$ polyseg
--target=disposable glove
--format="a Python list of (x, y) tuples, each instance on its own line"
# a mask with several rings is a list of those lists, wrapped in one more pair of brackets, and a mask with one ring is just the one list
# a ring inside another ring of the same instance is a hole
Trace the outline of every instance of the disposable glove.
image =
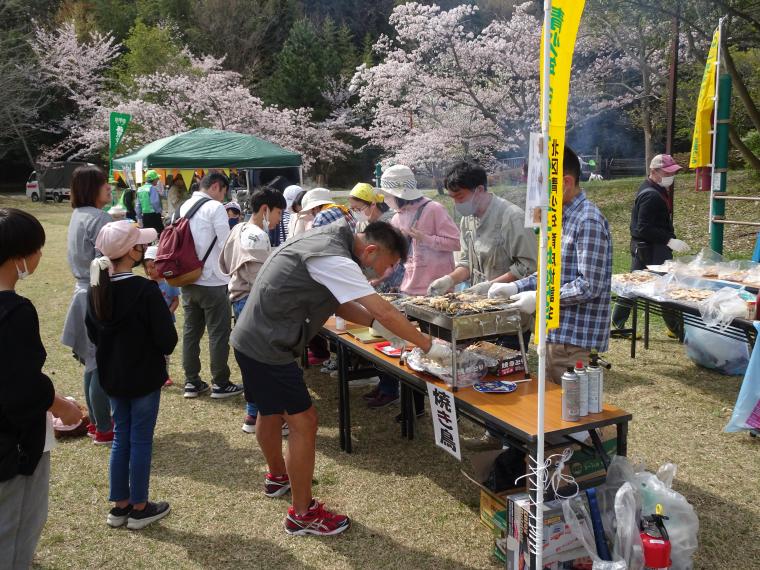
[(473, 286), (465, 290), (470, 293), (481, 296), (486, 296), (488, 293), (492, 284), (490, 281), (486, 281)]
[(447, 275), (433, 281), (429, 286), (427, 291), (428, 295), (441, 295), (447, 292), (454, 287), (453, 277)]
[(451, 358), (451, 349), (447, 346), (443, 344), (433, 342), (429, 350), (427, 351), (426, 356), (431, 359), (440, 362), (446, 361), (446, 360)]
[(391, 332), (388, 328), (383, 325), (376, 319), (372, 321), (371, 328), (379, 334), (384, 338), (390, 342), (393, 348), (404, 348), (406, 341), (400, 337)]
[(494, 298), (501, 298), (508, 299), (517, 294), (518, 290), (517, 285), (513, 282), (508, 283), (496, 283), (492, 284), (488, 291), (488, 297), (493, 299)]
[(524, 314), (530, 315), (535, 313), (536, 307), (536, 291), (525, 291), (509, 297), (516, 302), (512, 306), (516, 307)]
[(667, 247), (676, 252), (680, 253), (684, 253), (690, 251), (690, 246), (685, 242), (681, 240), (673, 238), (668, 241)]

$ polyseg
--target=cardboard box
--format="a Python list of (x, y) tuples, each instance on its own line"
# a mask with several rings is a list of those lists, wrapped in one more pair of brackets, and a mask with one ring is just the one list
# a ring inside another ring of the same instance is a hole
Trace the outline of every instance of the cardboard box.
[(506, 501), (505, 497), (494, 494), (482, 488), (480, 498), (480, 519), (482, 524), (492, 532), (496, 530), (496, 524), (494, 520), (497, 513), (501, 511), (505, 511)]

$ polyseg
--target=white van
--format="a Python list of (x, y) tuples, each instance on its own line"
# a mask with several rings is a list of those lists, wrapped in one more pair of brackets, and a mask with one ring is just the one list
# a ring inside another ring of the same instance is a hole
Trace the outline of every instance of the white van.
[(37, 164), (37, 169), (31, 173), (26, 183), (26, 196), (34, 202), (45, 200), (53, 200), (58, 203), (70, 198), (70, 186), (72, 173), (77, 168), (91, 163), (79, 162), (50, 162)]

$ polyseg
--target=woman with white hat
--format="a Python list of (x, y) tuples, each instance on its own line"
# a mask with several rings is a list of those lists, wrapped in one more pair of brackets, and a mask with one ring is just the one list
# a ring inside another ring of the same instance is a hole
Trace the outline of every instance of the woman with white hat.
[[(425, 197), (417, 187), (415, 176), (408, 166), (395, 165), (384, 171), (381, 180), (381, 191), (387, 198), (390, 206), (397, 211), (390, 222), (408, 238), (410, 246), (403, 279), (399, 288), (400, 292), (410, 295), (425, 295), (431, 282), (453, 271), (454, 265), (453, 252), (460, 249), (459, 230), (444, 206)], [(381, 375), (381, 381), (373, 391), (365, 395), (369, 408), (381, 408), (398, 400), (398, 380), (390, 376)], [(420, 417), (424, 412), (424, 398), (415, 393), (415, 414)], [(396, 421), (403, 420), (400, 413)]]
[(459, 230), (444, 206), (425, 197), (417, 187), (416, 180), (410, 167), (402, 165), (396, 165), (387, 169), (383, 174), (381, 180), (381, 191), (388, 199), (389, 205), (397, 211), (390, 222), (409, 238), (411, 248), (404, 278), (400, 287), (400, 291), (409, 295), (426, 295), (428, 287), (432, 281), (452, 271), (454, 266), (453, 252), (460, 250)]

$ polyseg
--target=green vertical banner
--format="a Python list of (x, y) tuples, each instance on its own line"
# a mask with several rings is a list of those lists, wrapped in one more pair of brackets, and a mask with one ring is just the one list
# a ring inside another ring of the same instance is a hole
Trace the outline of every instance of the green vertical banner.
[(119, 144), (123, 137), (127, 127), (131, 119), (131, 115), (117, 112), (111, 112), (109, 120), (109, 133), (110, 137), (109, 144), (109, 177), (112, 177), (112, 161)]

